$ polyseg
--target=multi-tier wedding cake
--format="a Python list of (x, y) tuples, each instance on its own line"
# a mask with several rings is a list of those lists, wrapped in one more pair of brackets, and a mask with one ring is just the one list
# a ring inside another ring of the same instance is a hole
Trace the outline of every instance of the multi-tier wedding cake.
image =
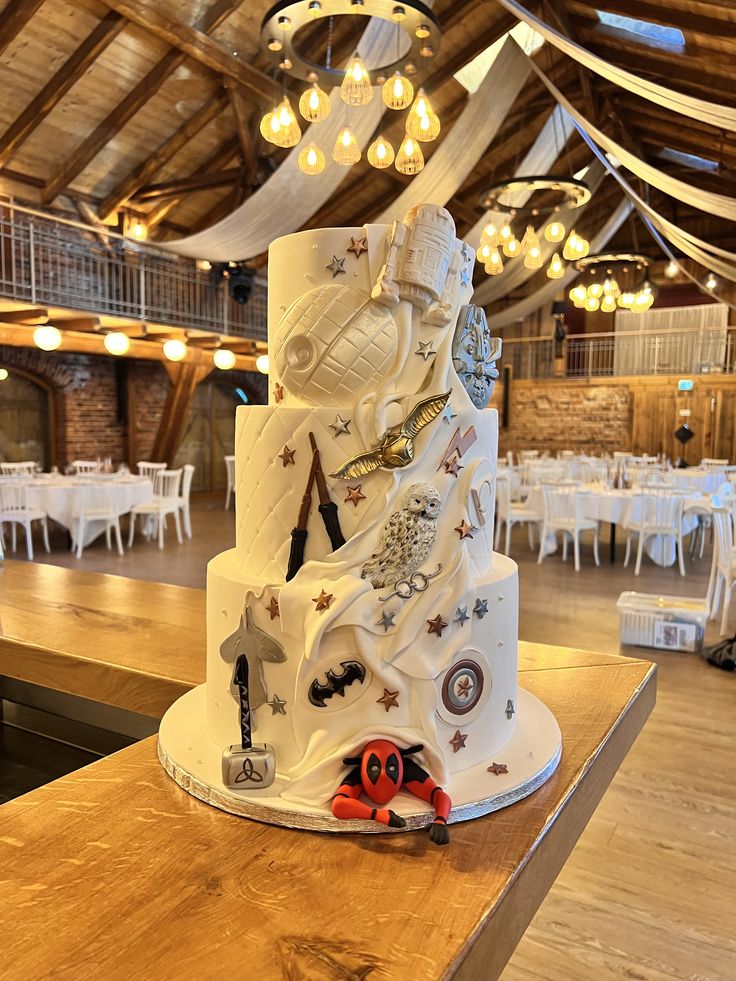
[(190, 792), (229, 811), (293, 826), (348, 831), (431, 825), (434, 841), (447, 841), (446, 824), (493, 810), (530, 792), (552, 773), (560, 754), (560, 733), (548, 709), (517, 687), (517, 570), (513, 560), (492, 552), (498, 417), (489, 404), (501, 343), (492, 337), (483, 310), (471, 304), (474, 252), (456, 237), (451, 215), (442, 207), (427, 205), (412, 209), (400, 223), (301, 232), (274, 241), (269, 251), (270, 405), (239, 407), (236, 422), (236, 547), (211, 560), (207, 588), (207, 683), (175, 704), (162, 722), (159, 753), (170, 774)]

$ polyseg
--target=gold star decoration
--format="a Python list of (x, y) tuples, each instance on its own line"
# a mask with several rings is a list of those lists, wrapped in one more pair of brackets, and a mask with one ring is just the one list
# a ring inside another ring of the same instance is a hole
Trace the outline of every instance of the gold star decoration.
[(277, 456), (282, 460), (284, 468), (291, 464), (291, 465), (295, 465), (294, 455), (296, 451), (288, 448), (288, 445), (285, 445), (281, 453)]
[(277, 382), (274, 387), (274, 398), (276, 403), (282, 403), (284, 396), (284, 389), (282, 385)]
[(449, 742), (453, 749), (454, 753), (456, 753), (461, 749), (465, 747), (468, 736), (467, 734), (461, 734), (459, 728)]
[(508, 768), (506, 764), (501, 764), (494, 762), (490, 765), (492, 766), (487, 767), (487, 771), (495, 775), (499, 775), (508, 773)]
[(350, 486), (347, 487), (347, 495), (344, 500), (345, 503), (353, 503), (356, 509), (360, 500), (366, 500), (366, 496), (362, 493), (362, 484), (359, 484), (354, 487)]
[(384, 705), (387, 713), (391, 707), (399, 707), (398, 702), (399, 691), (392, 692), (385, 688), (384, 687), (382, 697), (376, 700), (377, 703)]
[(270, 619), (272, 622), (275, 618), (280, 616), (280, 612), (278, 600), (274, 597), (272, 597), (269, 604), (266, 605), (266, 609), (267, 609), (270, 615)]
[(368, 251), (367, 240), (367, 236), (364, 236), (357, 239), (351, 236), (351, 244), (346, 251), (354, 254), (356, 258), (360, 258), (360, 255)]
[(459, 525), (453, 529), (458, 532), (461, 540), (468, 538), (473, 538), (473, 532), (478, 530), (476, 527), (468, 523), (463, 519)]
[(335, 595), (326, 593), (321, 589), (319, 596), (311, 599), (316, 605), (316, 611), (319, 612), (323, 611), (329, 608)]
[(459, 470), (464, 468), (454, 456), (453, 459), (445, 460), (444, 463), (445, 472), (457, 478)]
[(456, 689), (457, 695), (462, 698), (467, 698), (469, 697), (474, 686), (469, 677), (465, 676), (458, 683)]
[(448, 622), (443, 619), (441, 615), (438, 614), (435, 618), (427, 620), (429, 635), (434, 634), (441, 638), (443, 628), (448, 627)]

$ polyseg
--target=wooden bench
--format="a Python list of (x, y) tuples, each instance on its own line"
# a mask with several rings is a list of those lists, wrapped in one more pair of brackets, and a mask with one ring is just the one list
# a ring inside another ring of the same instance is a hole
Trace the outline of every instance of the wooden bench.
[[(0, 908), (13, 911), (3, 924), (3, 980), (52, 976), (191, 981), (212, 977), (275, 979), (285, 978), (490, 979), (499, 975), (655, 704), (655, 667), (646, 661), (520, 642), (520, 683), (545, 701), (555, 713), (563, 734), (563, 757), (557, 773), (533, 796), (497, 813), (453, 827), (448, 849), (432, 847), (425, 833), (336, 837), (261, 825), (222, 813), (188, 796), (167, 777), (157, 760), (154, 736), (0, 807)], [(162, 711), (178, 694), (201, 681), (204, 673), (203, 593), (196, 591), (35, 566), (7, 563), (0, 577), (0, 674), (10, 665), (16, 677), (37, 680), (39, 659), (45, 684), (136, 710)], [(15, 591), (23, 581), (31, 596), (49, 596), (56, 630), (42, 624), (44, 614)], [(38, 591), (42, 585), (63, 588), (61, 595)]]

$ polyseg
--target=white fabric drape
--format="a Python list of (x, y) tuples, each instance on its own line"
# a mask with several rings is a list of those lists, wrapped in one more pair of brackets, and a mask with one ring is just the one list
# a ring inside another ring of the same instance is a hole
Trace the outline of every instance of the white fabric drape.
[[(475, 305), (486, 305), (502, 298), (531, 278), (537, 271), (525, 268), (522, 258), (518, 257), (505, 263), (503, 272), (499, 276), (489, 277), (478, 285), (473, 297)], [(586, 182), (594, 195), (606, 175), (606, 168), (595, 159), (590, 166), (586, 175)], [(547, 218), (536, 230), (539, 238), (543, 263), (548, 263), (555, 251), (561, 252), (563, 243), (548, 243), (543, 236), (543, 231), (547, 222)], [(568, 231), (578, 222), (581, 215), (591, 202), (578, 209), (563, 211), (556, 216), (565, 226)]]
[(717, 214), (736, 221), (736, 199), (728, 196), (700, 189), (667, 174), (640, 159), (598, 129), (578, 111), (560, 91), (541, 68), (532, 61), (532, 67), (558, 103), (574, 121), (585, 130), (598, 145), (618, 159), (622, 165), (647, 183), (663, 191), (676, 199), (712, 214)]
[[(620, 310), (615, 313), (615, 330), (618, 336), (614, 339), (614, 375), (635, 374), (637, 366), (655, 359), (662, 369), (670, 365), (673, 371), (685, 370), (690, 371), (703, 364), (722, 364), (725, 354), (728, 314), (728, 306), (719, 302), (679, 307), (654, 308), (642, 313)], [(668, 337), (668, 332), (685, 331)]]
[[(300, 144), (292, 150), (269, 180), (231, 214), (210, 228), (185, 238), (160, 243), (161, 248), (182, 255), (219, 261), (244, 260), (263, 253), (275, 238), (292, 232), (304, 225), (329, 199), (349, 172), (349, 168), (330, 163), (321, 174), (314, 176), (303, 175), (298, 166), (299, 151), (312, 139), (329, 158), (338, 135), (345, 124), (347, 109), (336, 86), (330, 94), (331, 112), (326, 121), (309, 126)], [(395, 26), (372, 18), (363, 35), (360, 46), (361, 55), (368, 68), (386, 62), (394, 56), (396, 37)], [(366, 147), (386, 109), (380, 94), (380, 89), (376, 89), (371, 103), (350, 115), (350, 125), (362, 150)]]
[(613, 65), (562, 35), (515, 0), (498, 0), (505, 9), (530, 26), (558, 49), (584, 66), (619, 86), (659, 106), (726, 130), (736, 131), (736, 109), (683, 94), (651, 81), (639, 77)]
[(532, 63), (513, 39), (507, 37), (497, 57), (477, 91), (470, 96), (462, 112), (423, 170), (407, 186), (376, 220), (377, 224), (402, 218), (410, 208), (420, 204), (430, 203), (444, 205), (462, 185), (492, 141), (522, 88), (531, 70)]
[[(489, 319), (492, 329), (504, 327), (520, 320), (553, 300), (559, 291), (564, 291), (579, 273), (573, 268), (566, 271), (564, 277), (558, 280), (552, 280), (530, 295), (506, 308), (491, 315)], [(623, 199), (604, 225), (591, 241), (591, 252), (600, 251), (617, 231), (632, 209), (630, 201)]]
[[(570, 116), (559, 106), (555, 106), (528, 152), (515, 171), (514, 177), (531, 176), (547, 173), (562, 152), (574, 128)], [(489, 210), (483, 216), (462, 238), (474, 249), (478, 248), (483, 227), (493, 218), (497, 218), (499, 213)], [(510, 196), (503, 203), (509, 206), (522, 207), (530, 197), (529, 192), (521, 191)]]

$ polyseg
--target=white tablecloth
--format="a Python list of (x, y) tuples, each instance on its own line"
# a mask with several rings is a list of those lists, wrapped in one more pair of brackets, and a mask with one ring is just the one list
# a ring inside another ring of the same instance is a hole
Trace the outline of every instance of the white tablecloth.
[[(26, 496), (27, 505), (45, 512), (49, 517), (73, 533), (73, 514), (80, 482), (76, 477), (50, 476), (43, 476), (30, 480), (27, 485)], [(153, 486), (151, 480), (133, 475), (100, 479), (99, 484), (109, 488), (111, 504), (116, 514), (121, 516), (129, 512), (134, 505), (150, 501), (153, 496)], [(91, 522), (85, 526), (84, 545), (86, 546), (96, 539), (104, 530), (104, 522)], [(97, 482), (86, 478), (85, 483)]]
[[(629, 489), (617, 490), (585, 485), (579, 489), (578, 494), (582, 516), (587, 519), (606, 522), (618, 525), (625, 529), (632, 523), (638, 522), (641, 518), (641, 496), (639, 491)], [(652, 536), (645, 543), (645, 551), (655, 563), (664, 566), (672, 565), (676, 559), (675, 541), (670, 537)], [(541, 515), (544, 513), (544, 501), (542, 487), (538, 485), (530, 488), (526, 503), (531, 510)], [(709, 498), (697, 494), (685, 499), (684, 508), (696, 505), (707, 511), (710, 503)], [(683, 518), (683, 534), (689, 534), (695, 527), (697, 519), (694, 515), (685, 514)]]

